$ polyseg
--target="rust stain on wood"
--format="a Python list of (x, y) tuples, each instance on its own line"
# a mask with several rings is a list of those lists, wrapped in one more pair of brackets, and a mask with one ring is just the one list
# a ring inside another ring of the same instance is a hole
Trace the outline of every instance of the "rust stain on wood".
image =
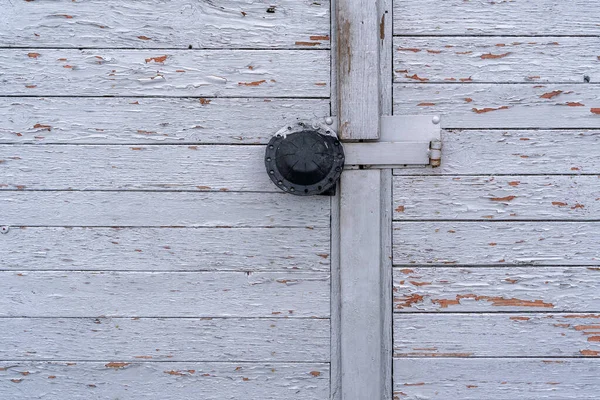
[(553, 304), (545, 302), (541, 300), (525, 300), (513, 298), (506, 298), (498, 296), (481, 296), (473, 294), (466, 294), (464, 295), (456, 295), (455, 299), (431, 299), (432, 303), (439, 304), (441, 308), (447, 308), (451, 305), (461, 305), (460, 301), (463, 299), (472, 299), (476, 301), (488, 301), (492, 303), (492, 306), (505, 307), (530, 307), (553, 308)]
[(462, 82), (471, 82), (472, 80), (472, 78), (470, 77), (466, 78), (460, 78), (459, 80)]
[(584, 356), (598, 356), (600, 353), (600, 351), (590, 350), (580, 350), (580, 354), (581, 354)]
[(146, 58), (145, 61), (147, 63), (153, 61), (157, 63), (164, 63), (168, 57), (169, 56), (166, 55), (162, 56)]
[(401, 205), (399, 206), (394, 210), (397, 212), (404, 212), (405, 210), (405, 206)]
[(261, 81), (247, 82), (239, 82), (238, 85), (241, 86), (258, 86), (264, 83), (266, 83), (266, 80), (259, 80)]
[(146, 40), (150, 40), (152, 39), (146, 36), (142, 35), (137, 37), (138, 39), (148, 41)]
[(476, 385), (466, 385), (466, 387), (470, 389), (474, 388), (478, 388), (478, 386)]
[(310, 40), (320, 40), (329, 41), (330, 39), (331, 38), (327, 35), (313, 35), (315, 36), (310, 36)]
[(515, 199), (517, 197), (513, 195), (508, 195), (510, 196), (502, 197), (495, 197), (490, 199), (491, 201), (504, 202), (509, 202)]
[(508, 52), (507, 53), (501, 54), (496, 55), (491, 53), (481, 55), (481, 59), (496, 59), (503, 58), (512, 53)]
[(405, 383), (404, 386), (422, 386), (426, 384), (424, 382), (420, 382), (418, 383)]
[(317, 377), (321, 375), (322, 374), (318, 371), (311, 371), (310, 373), (313, 377)]
[(470, 103), (474, 100), (471, 98), (466, 98), (463, 100), (467, 103)]
[(552, 202), (552, 205), (561, 207), (565, 206), (569, 205), (568, 204), (564, 202), (563, 202), (556, 201)]
[(431, 54), (439, 54), (443, 51), (439, 50), (431, 50), (427, 49), (427, 52)]
[(46, 125), (37, 123), (32, 127), (35, 129), (40, 129), (44, 130), (51, 131), (51, 127), (50, 125)]
[(591, 108), (590, 111), (591, 113), (596, 114), (600, 114), (600, 108)]
[(104, 367), (116, 369), (121, 369), (126, 367), (131, 364), (130, 363), (122, 362), (110, 362), (104, 365), (106, 366)]
[(494, 108), (484, 108), (482, 109), (472, 108), (472, 111), (478, 114), (486, 113), (488, 112), (500, 110), (504, 110), (510, 108), (507, 106), (500, 106), (502, 107)]
[(204, 98), (200, 98), (199, 101), (201, 104), (202, 105), (207, 105), (211, 103), (211, 100), (209, 99)]
[(417, 80), (422, 82), (429, 81), (429, 79), (428, 78), (424, 78), (420, 77), (416, 74), (410, 76), (407, 74), (405, 74), (405, 77), (410, 79)]
[(296, 40), (295, 45), (302, 46), (316, 46), (322, 44), (319, 42), (311, 42), (297, 41)]
[(600, 336), (591, 336), (587, 338), (588, 342), (600, 342)]
[(430, 282), (420, 282), (414, 281), (410, 281), (408, 282), (415, 286), (425, 286), (433, 284)]
[(579, 102), (567, 102), (566, 105), (570, 107), (576, 107), (585, 106), (585, 105)]
[(550, 99), (559, 95), (564, 92), (561, 90), (556, 90), (554, 91), (542, 94), (539, 98)]
[(512, 181), (508, 183), (510, 187), (511, 186), (518, 186), (520, 183), (520, 181)]
[(521, 321), (527, 321), (531, 319), (528, 317), (510, 317), (510, 320)]
[(381, 18), (380, 25), (379, 24), (380, 34), (380, 40), (382, 40), (382, 42), (385, 38), (385, 14), (383, 14)]
[(433, 103), (424, 102), (420, 103), (416, 106), (434, 106), (437, 104)]
[(30, 52), (29, 54), (28, 52), (28, 57), (31, 58), (37, 58), (41, 55), (38, 53), (34, 52)]
[(400, 272), (404, 274), (407, 274), (414, 273), (414, 270), (410, 269), (400, 269)]
[(417, 53), (415, 52), (420, 52), (421, 50), (422, 49), (414, 48), (398, 48), (397, 51), (407, 51)]
[(424, 297), (424, 296), (417, 294), (413, 294), (408, 296), (403, 296), (402, 298), (398, 298), (394, 300), (396, 302), (401, 304), (396, 304), (396, 308), (399, 309), (408, 308), (412, 306), (412, 305), (423, 301)]

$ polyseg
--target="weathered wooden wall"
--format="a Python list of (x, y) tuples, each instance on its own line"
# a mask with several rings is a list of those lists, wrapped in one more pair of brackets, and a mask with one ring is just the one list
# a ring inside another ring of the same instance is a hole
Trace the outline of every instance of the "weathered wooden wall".
[(0, 225), (10, 227), (0, 238), (0, 397), (10, 399), (89, 399), (93, 398), (162, 399), (329, 399), (330, 382), (330, 198), (300, 199), (277, 192), (264, 172), (262, 151), (271, 134), (293, 119), (327, 116), (330, 112), (330, 5), (328, 1), (289, 0), (183, 1), (176, 0), (77, 1), (1, 1), (0, 30)]
[(597, 399), (600, 386), (597, 379), (600, 336), (598, 305), (600, 252), (598, 248), (600, 183), (597, 145), (600, 125), (598, 18), (599, 3), (587, 0), (565, 2), (554, 0), (528, 1), (396, 0), (394, 10), (394, 114), (442, 114), (443, 144), (442, 166), (437, 169), (399, 169), (394, 171), (394, 399), (480, 399), (493, 400), (536, 399)]

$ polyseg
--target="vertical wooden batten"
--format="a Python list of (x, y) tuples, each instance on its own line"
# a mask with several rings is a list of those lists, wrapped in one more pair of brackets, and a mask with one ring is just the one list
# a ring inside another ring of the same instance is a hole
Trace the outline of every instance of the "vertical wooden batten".
[[(346, 170), (342, 175), (339, 192), (332, 204), (332, 400), (392, 399), (392, 312), (391, 253), (392, 171), (387, 169), (377, 170)], [(378, 140), (380, 115), (390, 115), (392, 110), (392, 11), (391, 0), (368, 1), (362, 0), (337, 0), (335, 4), (335, 23), (332, 34), (335, 47), (332, 56), (334, 67), (332, 109), (338, 116), (340, 138), (347, 141)]]
[(344, 140), (375, 140), (379, 138), (379, 118), (381, 114), (379, 100), (380, 86), (379, 82), (380, 70), (380, 52), (379, 44), (381, 19), (377, 0), (337, 0), (336, 5), (335, 28), (337, 32), (336, 39), (337, 100), (338, 108), (340, 138)]

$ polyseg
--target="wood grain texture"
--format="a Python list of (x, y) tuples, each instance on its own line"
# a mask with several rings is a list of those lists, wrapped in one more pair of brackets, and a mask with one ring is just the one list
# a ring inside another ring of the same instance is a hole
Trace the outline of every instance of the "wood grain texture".
[(180, 190), (205, 191), (242, 191), (281, 192), (270, 180), (264, 165), (264, 146), (172, 145), (168, 146), (88, 145), (0, 145), (0, 169), (3, 175), (0, 179), (0, 189), (15, 189), (22, 186), (28, 189), (61, 190)]
[(46, 361), (67, 359), (73, 361), (91, 361), (109, 358), (124, 362), (147, 361), (178, 361), (199, 360), (212, 362), (217, 361), (229, 361), (322, 362), (329, 362), (329, 321), (325, 319), (241, 319), (234, 318), (212, 319), (169, 318), (165, 319), (98, 318), (44, 319), (32, 318), (0, 318), (0, 339), (3, 345), (0, 355), (1, 360), (27, 360)]
[(573, 357), (594, 357), (600, 355), (600, 331), (599, 314), (527, 314), (479, 314), (475, 315), (461, 314), (396, 314), (394, 318), (395, 327), (394, 336), (394, 349), (396, 357)]
[(403, 221), (394, 223), (394, 264), (408, 266), (416, 264), (445, 265), (531, 265), (600, 265), (600, 252), (597, 246), (598, 223), (590, 222), (434, 222), (413, 222)]
[(584, 129), (580, 130), (442, 130), (443, 154), (440, 168), (411, 168), (397, 169), (393, 172), (398, 175), (457, 175), (538, 174), (600, 174), (600, 160), (590, 149), (600, 146), (600, 131)]
[(244, 48), (329, 48), (329, 1), (314, 2), (307, 0), (279, 0), (269, 3), (246, 0), (224, 1), (208, 1), (176, 0), (108, 1), (94, 0), (85, 2), (23, 1), (7, 2), (0, 17), (0, 45), (6, 46), (51, 47), (152, 48)]
[(10, 228), (8, 233), (0, 236), (0, 256), (2, 270), (104, 270), (199, 271), (281, 271), (288, 270), (329, 272), (329, 228), (298, 229), (280, 228), (264, 229), (260, 228), (236, 229), (209, 228), (203, 229), (153, 228), (31, 228)]
[(189, 400), (201, 398), (208, 400), (237, 399), (246, 398), (272, 400), (291, 398), (299, 400), (325, 400), (329, 398), (329, 365), (325, 363), (217, 363), (195, 362), (164, 362), (124, 363), (118, 360), (107, 362), (4, 362), (0, 363), (0, 391), (8, 396), (25, 400), (37, 399), (41, 396), (47, 399), (60, 400), (68, 393), (69, 399), (79, 400), (116, 398), (138, 400), (157, 398), (168, 400)]
[(600, 300), (597, 295), (600, 285), (600, 272), (599, 268), (583, 267), (502, 267), (488, 268), (458, 267), (414, 268), (394, 269), (394, 299), (396, 312), (418, 311), (423, 312), (492, 312), (515, 311), (541, 312), (548, 311), (581, 312), (592, 312), (600, 310)]
[(527, 176), (511, 175), (509, 176), (477, 176), (459, 177), (445, 176), (415, 177), (395, 176), (394, 181), (394, 219), (399, 220), (437, 219), (470, 220), (486, 219), (503, 220), (596, 220), (600, 211), (600, 193), (597, 189), (600, 176)]
[(3, 72), (3, 82), (2, 95), (62, 96), (198, 96), (259, 97), (271, 96), (282, 97), (329, 97), (330, 70), (329, 51), (298, 51), (241, 50), (235, 51), (203, 50), (195, 51), (173, 50), (107, 50), (5, 49), (0, 54), (0, 68)]
[[(540, 38), (522, 37), (397, 37), (394, 41), (394, 66), (396, 82), (413, 82), (417, 80), (432, 82), (464, 81), (469, 82), (559, 82), (582, 83), (585, 75), (592, 77), (600, 77), (600, 63), (593, 49), (597, 47), (597, 38), (575, 37), (544, 37)], [(587, 48), (591, 51), (581, 51)]]
[(398, 83), (394, 85), (394, 114), (441, 114), (441, 127), (448, 128), (565, 128), (600, 128), (600, 114), (596, 113), (600, 107), (600, 98), (598, 88), (593, 84), (460, 84)]
[(540, 0), (532, 2), (512, 2), (508, 1), (490, 2), (481, 0), (465, 2), (461, 0), (448, 0), (444, 1), (430, 0), (404, 0), (394, 2), (394, 34), (399, 35), (553, 35), (598, 35), (597, 19), (594, 17), (600, 14), (600, 4), (586, 0), (574, 0), (567, 3), (554, 0)]
[(498, 400), (529, 400), (533, 399), (548, 400), (596, 400), (599, 387), (597, 377), (597, 361), (581, 359), (525, 359), (521, 358), (507, 359), (411, 359), (394, 359), (394, 394), (398, 399), (415, 400), (427, 399)]
[(0, 207), (3, 211), (1, 224), (13, 226), (125, 226), (160, 227), (164, 226), (193, 227), (329, 227), (329, 198), (318, 196), (310, 199), (282, 194), (254, 193), (235, 193), (219, 192), (213, 193), (183, 192), (85, 192), (15, 191), (17, 192), (0, 192)]
[(342, 0), (336, 2), (336, 24), (337, 34), (336, 38), (337, 96), (339, 127), (339, 135), (342, 140), (379, 139), (380, 95), (380, 54), (381, 16), (378, 7), (378, 2), (370, 0)]
[(329, 115), (329, 100), (308, 99), (194, 98), (27, 98), (0, 98), (0, 143), (59, 143), (142, 144), (173, 143), (194, 144), (209, 143), (232, 144), (266, 144), (273, 134), (287, 124), (300, 119), (322, 118)]
[(308, 317), (328, 318), (329, 313), (329, 278), (327, 273), (284, 273), (182, 272), (0, 272), (0, 288), (3, 295), (0, 301), (0, 317), (98, 317), (102, 316), (149, 317)]

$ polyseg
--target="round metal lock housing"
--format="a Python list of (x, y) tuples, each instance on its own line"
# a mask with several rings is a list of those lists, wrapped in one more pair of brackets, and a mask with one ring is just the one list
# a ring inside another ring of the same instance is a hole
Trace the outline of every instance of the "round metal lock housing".
[(296, 128), (289, 127), (273, 136), (267, 146), (265, 154), (265, 164), (268, 175), (277, 187), (286, 192), (299, 196), (317, 195), (326, 192), (336, 184), (343, 170), (345, 157), (342, 145), (332, 131), (315, 124), (311, 125), (300, 122)]

